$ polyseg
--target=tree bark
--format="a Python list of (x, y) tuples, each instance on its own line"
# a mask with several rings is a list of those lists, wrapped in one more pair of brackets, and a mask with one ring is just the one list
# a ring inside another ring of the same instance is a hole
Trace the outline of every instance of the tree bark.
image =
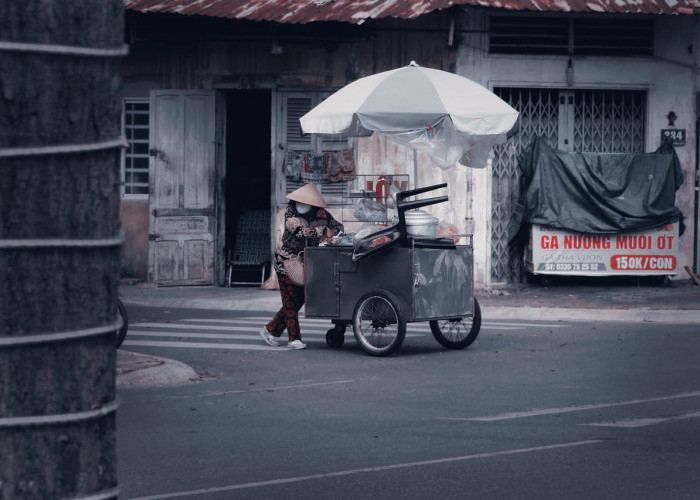
[[(47, 154), (40, 149), (49, 146), (102, 143), (120, 137), (120, 57), (108, 55), (91, 56), (40, 52), (35, 44), (111, 49), (123, 46), (123, 5), (121, 0), (30, 0), (18, 2), (0, 2), (0, 41), (35, 45), (31, 49), (0, 48), (0, 271), (0, 493), (0, 499), (116, 496), (117, 481), (115, 434), (115, 367), (114, 328), (118, 323), (116, 304), (119, 263), (119, 149), (113, 148)], [(16, 148), (37, 148), (30, 155)]]

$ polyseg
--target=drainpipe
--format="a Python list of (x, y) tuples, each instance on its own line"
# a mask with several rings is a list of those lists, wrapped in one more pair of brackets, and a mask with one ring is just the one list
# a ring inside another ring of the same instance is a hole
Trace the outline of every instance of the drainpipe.
[(696, 96), (696, 100), (695, 145), (694, 199), (693, 260), (693, 272), (698, 274), (698, 210), (700, 190), (700, 92), (698, 88), (699, 81), (698, 72), (700, 65), (700, 57), (698, 53), (698, 45), (700, 41), (700, 19), (696, 18), (694, 21), (694, 48), (693, 52), (695, 68), (694, 73), (694, 77)]
[(693, 272), (697, 274), (698, 270), (697, 262), (698, 258), (698, 211), (700, 188), (700, 91), (696, 95), (696, 111), (695, 134), (695, 155), (694, 190), (694, 199), (693, 252)]

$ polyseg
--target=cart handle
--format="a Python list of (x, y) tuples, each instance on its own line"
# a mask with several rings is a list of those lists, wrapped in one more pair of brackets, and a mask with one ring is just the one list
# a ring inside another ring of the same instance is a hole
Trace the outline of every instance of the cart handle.
[(449, 200), (448, 196), (440, 196), (421, 200), (401, 201), (397, 203), (399, 211), (405, 211), (420, 207), (434, 204), (441, 203)]
[(430, 191), (445, 187), (447, 186), (447, 182), (435, 185), (422, 187), (411, 190), (402, 191), (397, 194), (397, 201), (403, 200), (408, 197), (424, 193)]
[(408, 245), (408, 235), (405, 217), (405, 212), (412, 209), (420, 207), (444, 202), (449, 200), (448, 196), (442, 196), (419, 200), (406, 201), (405, 198), (415, 195), (443, 188), (447, 186), (447, 182), (435, 185), (404, 191), (397, 193), (397, 208), (399, 221), (396, 227), (400, 234), (399, 238), (404, 245)]

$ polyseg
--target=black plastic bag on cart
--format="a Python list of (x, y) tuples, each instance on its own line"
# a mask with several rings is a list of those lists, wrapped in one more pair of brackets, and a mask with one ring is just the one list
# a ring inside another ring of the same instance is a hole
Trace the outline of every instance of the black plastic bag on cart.
[(683, 216), (675, 204), (675, 193), (683, 182), (683, 175), (679, 160), (672, 145), (666, 141), (656, 152), (647, 154), (573, 153), (556, 150), (537, 137), (518, 157), (518, 167), (521, 173), (519, 202), (510, 225), (510, 250), (519, 253), (526, 244), (530, 226), (534, 224), (588, 234), (607, 234), (642, 231), (680, 220), (681, 235), (684, 229)]

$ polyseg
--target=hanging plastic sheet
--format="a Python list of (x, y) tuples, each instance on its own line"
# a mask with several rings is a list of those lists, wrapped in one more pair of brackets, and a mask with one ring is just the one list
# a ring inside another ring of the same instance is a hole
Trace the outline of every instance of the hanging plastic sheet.
[(581, 154), (565, 152), (553, 149), (543, 140), (538, 138), (519, 156), (519, 168), (521, 172), (521, 187), (519, 205), (515, 226), (519, 228), (524, 224), (534, 224), (583, 233), (596, 234), (605, 234), (646, 230), (684, 219), (682, 214), (675, 204), (675, 194), (683, 181), (681, 166), (672, 146), (664, 143), (655, 153), (641, 154)]

